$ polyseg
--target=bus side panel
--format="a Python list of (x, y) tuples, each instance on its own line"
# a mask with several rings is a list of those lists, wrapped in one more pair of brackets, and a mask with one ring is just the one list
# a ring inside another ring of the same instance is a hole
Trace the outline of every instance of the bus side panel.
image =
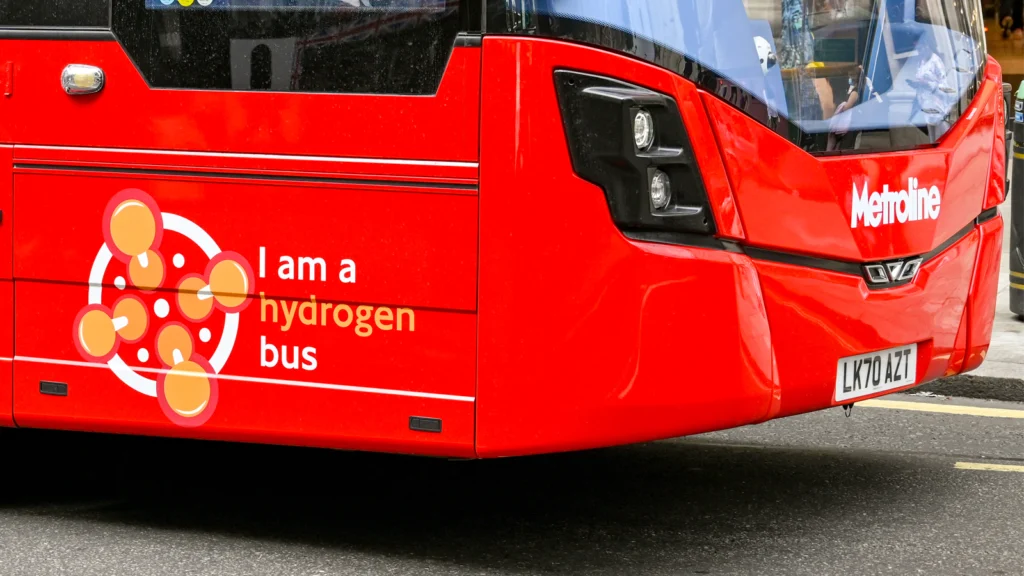
[(14, 307), (13, 296), (13, 283), (7, 279), (0, 279), (0, 304), (3, 308), (0, 318), (0, 426), (13, 426), (12, 416), (13, 402), (12, 378), (13, 374), (13, 333), (14, 329), (12, 312)]
[[(166, 169), (125, 172), (113, 162), (90, 155), (76, 160), (90, 168), (84, 171), (70, 155), (59, 168), (21, 159), (15, 181), (19, 214), (15, 253), (18, 358), (14, 371), (15, 413), (20, 425), (461, 456), (473, 455), (476, 330), (477, 199), (474, 187), (450, 182), (453, 178), (381, 174), (388, 168), (377, 165), (373, 183), (308, 176), (309, 182), (282, 180), (241, 165), (203, 174), (205, 159), (167, 159)], [(147, 213), (157, 214), (164, 230), (147, 241), (147, 266), (142, 266), (123, 230), (142, 229)], [(40, 381), (67, 383), (67, 397), (41, 393)], [(164, 271), (156, 290), (146, 291), (150, 266)], [(108, 352), (104, 338), (120, 318), (128, 323), (115, 331), (113, 351)], [(213, 310), (204, 311), (199, 287), (212, 291)], [(84, 320), (86, 313), (102, 320), (100, 329)], [(249, 296), (240, 307), (231, 299), (243, 293)], [(178, 166), (190, 162), (199, 166), (183, 173)], [(226, 262), (228, 271), (218, 277), (217, 264)]]
[(13, 227), (11, 223), (12, 211), (12, 146), (0, 146), (0, 426), (13, 426), (12, 413), (12, 359), (14, 354), (13, 337), (13, 316), (14, 308), (12, 275)]
[[(8, 280), (12, 279), (13, 270), (12, 266), (13, 252), (13, 222), (12, 218), (13, 200), (12, 192), (13, 188), (13, 177), (12, 173), (13, 157), (13, 146), (0, 146), (0, 280)], [(0, 306), (5, 306), (1, 302)]]
[(758, 280), (750, 258), (726, 251), (631, 242), (615, 228), (602, 190), (573, 174), (552, 78), (557, 67), (604, 73), (676, 95), (682, 110), (702, 110), (695, 88), (676, 83), (670, 73), (607, 52), (546, 40), (485, 38), (481, 179), (480, 343), (477, 450), (484, 457), (588, 448), (657, 439), (747, 424), (768, 416), (773, 392), (770, 334)]
[[(114, 41), (58, 41), (0, 40), (0, 49), (6, 62), (13, 62), (15, 82), (13, 96), (0, 104), (5, 120), (0, 125), (0, 142), (69, 146), (241, 152), (267, 154), (477, 161), (478, 151), (480, 48), (455, 47), (435, 96), (414, 96), (247, 91), (150, 89), (120, 45)], [(104, 70), (107, 84), (98, 95), (73, 97), (65, 94), (60, 85), (62, 68), (71, 63), (94, 65)]]

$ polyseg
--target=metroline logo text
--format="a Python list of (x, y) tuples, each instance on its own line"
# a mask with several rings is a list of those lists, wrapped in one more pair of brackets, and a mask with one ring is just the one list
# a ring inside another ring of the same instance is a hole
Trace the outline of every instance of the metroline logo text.
[(851, 228), (855, 228), (859, 225), (870, 228), (897, 223), (903, 223), (929, 219), (936, 220), (940, 212), (941, 196), (939, 187), (920, 188), (917, 178), (908, 178), (908, 190), (891, 191), (888, 185), (884, 186), (882, 192), (868, 193), (868, 182), (864, 183), (862, 191), (858, 192), (856, 184), (853, 185)]

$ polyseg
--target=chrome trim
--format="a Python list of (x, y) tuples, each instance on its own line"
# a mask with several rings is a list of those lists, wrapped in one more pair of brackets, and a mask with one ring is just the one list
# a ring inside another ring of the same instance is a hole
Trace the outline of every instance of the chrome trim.
[(101, 68), (94, 66), (82, 64), (69, 64), (63, 70), (61, 74), (61, 84), (63, 88), (68, 95), (86, 95), (98, 93), (102, 90), (105, 84), (105, 74)]
[(863, 275), (869, 287), (877, 289), (894, 287), (912, 282), (917, 275), (923, 262), (923, 257), (914, 257), (912, 258), (893, 260), (880, 263), (865, 264), (863, 268)]

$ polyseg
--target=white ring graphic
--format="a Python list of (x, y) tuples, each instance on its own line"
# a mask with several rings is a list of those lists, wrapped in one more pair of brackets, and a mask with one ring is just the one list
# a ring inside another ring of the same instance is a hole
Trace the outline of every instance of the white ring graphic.
[[(194, 242), (211, 260), (221, 252), (220, 248), (208, 233), (193, 222), (176, 214), (162, 213), (163, 229), (181, 234)], [(236, 340), (239, 323), (238, 312), (225, 314), (224, 329), (217, 347), (209, 362), (214, 371), (219, 374), (229, 358)], [(131, 369), (117, 354), (106, 363), (121, 381), (138, 392), (151, 397), (156, 397), (156, 381), (142, 376)], [(113, 256), (105, 242), (98, 252), (89, 275), (89, 284), (88, 301), (90, 305), (102, 303), (103, 276)]]

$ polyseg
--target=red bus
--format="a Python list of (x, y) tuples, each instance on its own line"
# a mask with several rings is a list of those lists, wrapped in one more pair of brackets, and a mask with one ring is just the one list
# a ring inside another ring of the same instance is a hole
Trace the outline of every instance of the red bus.
[(985, 357), (992, 329), (1003, 224), (996, 207), (1005, 199), (1005, 100), (999, 64), (987, 56), (979, 1), (929, 0), (37, 0), (0, 2), (0, 168), (6, 175), (0, 200), (0, 425), (300, 445), (457, 457), (489, 457), (581, 449), (695, 434), (844, 405), (976, 368)]

